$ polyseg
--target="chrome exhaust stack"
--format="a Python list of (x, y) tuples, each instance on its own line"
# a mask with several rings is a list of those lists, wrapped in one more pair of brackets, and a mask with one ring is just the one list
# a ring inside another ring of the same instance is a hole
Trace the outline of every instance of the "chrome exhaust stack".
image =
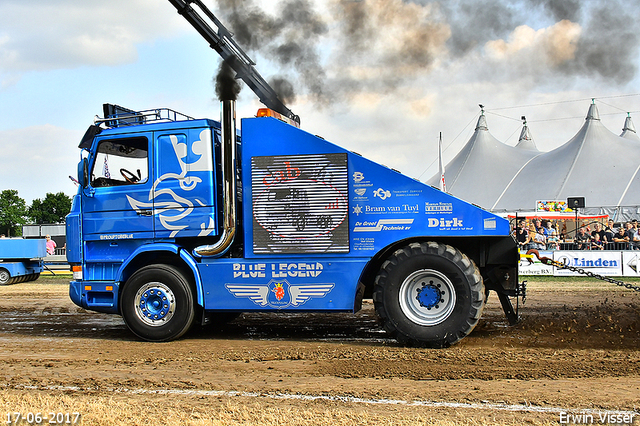
[(225, 100), (221, 102), (221, 174), (223, 182), (223, 191), (222, 195), (223, 201), (223, 211), (222, 220), (223, 232), (219, 239), (215, 244), (199, 246), (194, 249), (194, 253), (199, 256), (206, 257), (222, 256), (230, 247), (235, 237), (237, 220), (236, 201), (237, 195), (235, 173), (236, 175), (236, 121), (235, 100)]

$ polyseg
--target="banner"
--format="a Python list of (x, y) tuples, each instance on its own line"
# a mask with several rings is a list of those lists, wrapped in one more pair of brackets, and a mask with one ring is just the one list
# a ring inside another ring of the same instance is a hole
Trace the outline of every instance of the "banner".
[(636, 252), (622, 252), (622, 260), (623, 276), (636, 277), (640, 276), (640, 252), (634, 251)]
[[(544, 264), (535, 256), (531, 255), (533, 257), (521, 257), (519, 264), (519, 275), (553, 275), (553, 266)], [(540, 257), (544, 257), (553, 258), (553, 251), (539, 251)]]
[[(608, 276), (620, 276), (623, 274), (622, 261), (622, 252), (616, 251), (553, 251), (553, 259), (558, 262), (574, 267), (597, 274)], [(554, 267), (554, 276), (581, 276), (581, 274), (566, 269)]]
[(565, 213), (570, 212), (574, 211), (568, 207), (567, 201), (549, 200), (536, 200), (536, 212), (563, 212)]

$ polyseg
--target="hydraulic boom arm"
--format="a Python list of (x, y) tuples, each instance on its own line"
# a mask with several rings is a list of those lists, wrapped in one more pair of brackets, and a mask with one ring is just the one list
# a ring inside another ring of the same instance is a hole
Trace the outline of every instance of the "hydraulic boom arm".
[[(233, 39), (233, 35), (200, 0), (169, 0), (177, 10), (201, 35), (210, 45), (233, 69), (236, 73), (236, 77), (243, 80), (259, 98), (261, 102), (269, 108), (299, 123), (301, 119), (288, 108), (284, 104), (278, 97), (275, 91), (254, 68), (255, 64)], [(193, 2), (218, 30), (214, 30), (198, 11), (191, 6)]]

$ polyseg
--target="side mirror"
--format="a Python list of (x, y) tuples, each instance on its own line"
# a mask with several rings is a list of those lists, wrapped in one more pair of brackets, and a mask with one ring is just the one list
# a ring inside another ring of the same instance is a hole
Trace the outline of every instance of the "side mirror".
[(89, 177), (89, 171), (88, 160), (87, 158), (83, 158), (78, 164), (78, 181), (81, 187), (84, 188), (88, 185)]

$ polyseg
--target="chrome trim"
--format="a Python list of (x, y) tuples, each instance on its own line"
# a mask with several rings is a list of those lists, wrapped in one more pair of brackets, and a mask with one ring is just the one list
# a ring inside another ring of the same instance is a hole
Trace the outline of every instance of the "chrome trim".
[(206, 257), (219, 256), (223, 254), (227, 251), (234, 239), (236, 231), (236, 182), (235, 178), (236, 152), (236, 124), (235, 101), (230, 100), (221, 102), (221, 134), (222, 138), (221, 147), (221, 173), (223, 181), (223, 216), (222, 220), (223, 230), (219, 240), (215, 244), (198, 246), (194, 250), (194, 254)]

